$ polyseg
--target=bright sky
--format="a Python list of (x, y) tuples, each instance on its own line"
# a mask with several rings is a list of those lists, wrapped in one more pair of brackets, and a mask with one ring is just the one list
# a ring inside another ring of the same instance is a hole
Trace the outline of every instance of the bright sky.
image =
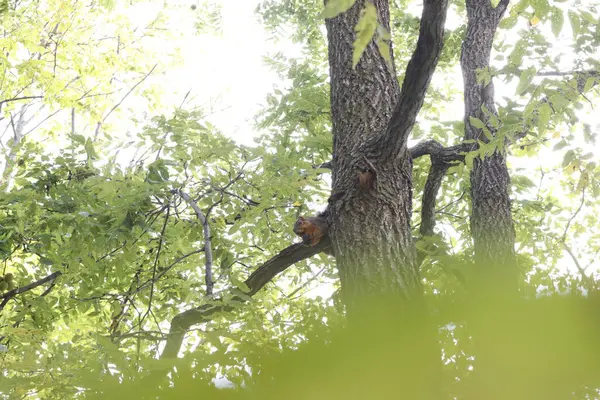
[(208, 118), (226, 134), (245, 144), (253, 144), (252, 138), (257, 134), (252, 128), (252, 119), (259, 110), (267, 95), (279, 81), (277, 75), (263, 63), (263, 57), (280, 49), (286, 49), (288, 54), (294, 51), (294, 46), (290, 43), (272, 41), (262, 27), (254, 13), (259, 0), (222, 0), (217, 2), (222, 5), (222, 35), (195, 35), (192, 29), (197, 13), (202, 11), (199, 6), (194, 12), (190, 8), (190, 4), (199, 4), (194, 0), (182, 1), (181, 18), (175, 17), (176, 24), (172, 27), (178, 30), (185, 29), (185, 39), (179, 42), (184, 62), (179, 67), (168, 72), (167, 79), (171, 91), (169, 95), (173, 104), (179, 104), (187, 91), (191, 89), (190, 104), (203, 105), (210, 104), (215, 112)]

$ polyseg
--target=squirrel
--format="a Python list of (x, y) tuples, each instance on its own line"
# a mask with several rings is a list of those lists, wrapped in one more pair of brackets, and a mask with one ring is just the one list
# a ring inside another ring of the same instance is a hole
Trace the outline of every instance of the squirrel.
[(294, 225), (293, 229), (294, 233), (302, 238), (304, 244), (308, 246), (314, 246), (319, 243), (322, 238), (327, 234), (328, 226), (326, 218), (326, 213), (322, 213), (315, 217), (304, 217), (300, 216)]

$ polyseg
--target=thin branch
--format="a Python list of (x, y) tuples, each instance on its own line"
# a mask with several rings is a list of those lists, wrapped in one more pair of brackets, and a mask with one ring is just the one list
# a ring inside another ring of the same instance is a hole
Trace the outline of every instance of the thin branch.
[(162, 229), (161, 229), (158, 247), (153, 265), (150, 291), (147, 310), (140, 320), (140, 328), (143, 322), (149, 313), (151, 309), (154, 292), (155, 287), (156, 277), (159, 260), (164, 242), (165, 234), (170, 214), (171, 207), (167, 206), (166, 210), (167, 210)]
[(56, 115), (57, 114), (61, 111), (63, 111), (60, 109), (50, 114), (32, 128), (25, 133), (24, 136), (25, 136), (32, 132), (40, 126), (49, 119)]
[[(540, 71), (536, 72), (535, 76), (557, 77), (561, 77), (577, 75), (585, 75), (596, 76), (600, 75), (600, 72), (593, 70), (574, 70), (570, 71)], [(506, 75), (510, 74), (521, 75), (524, 71), (520, 69), (512, 69), (508, 71), (500, 71), (495, 74), (497, 75)]]
[(408, 150), (413, 160), (414, 159), (427, 155), (428, 155), (434, 158), (438, 161), (448, 163), (455, 161), (463, 161), (467, 152), (473, 150), (473, 144), (467, 143), (460, 143), (460, 144), (448, 147), (444, 147), (438, 142), (434, 140), (426, 140), (428, 141), (421, 142)]
[(315, 274), (300, 286), (294, 290), (288, 295), (287, 296), (288, 299), (290, 299), (295, 295), (301, 290), (307, 286), (313, 281), (318, 278), (318, 277), (321, 273), (325, 271), (326, 267), (323, 267)]
[(197, 217), (203, 225), (204, 239), (205, 267), (205, 273), (206, 295), (209, 296), (213, 294), (213, 288), (214, 286), (212, 269), (213, 265), (212, 249), (210, 227), (207, 219), (202, 211), (197, 204), (197, 203), (192, 200), (188, 194), (180, 190), (175, 191), (190, 205), (196, 214)]
[[(174, 267), (182, 261), (187, 258), (195, 254), (201, 253), (205, 249), (198, 249), (179, 257), (173, 262), (168, 266), (160, 271), (155, 277), (154, 282), (158, 281)], [(148, 286), (153, 283), (153, 279), (149, 279), (149, 280), (140, 285), (137, 289), (129, 294), (134, 294), (139, 292), (144, 289)]]
[(189, 89), (185, 96), (184, 97), (184, 98), (182, 102), (179, 107), (181, 109), (184, 105), (188, 97), (191, 92), (192, 89)]
[(578, 208), (575, 212), (569, 219), (566, 226), (562, 236), (561, 241), (564, 243), (566, 239), (566, 236), (572, 222), (576, 217), (582, 209), (585, 202), (585, 187), (582, 191), (581, 200), (580, 204)]
[(106, 120), (124, 101), (138, 86), (146, 80), (159, 64), (155, 64), (149, 72), (145, 75), (134, 85), (130, 89), (121, 99), (103, 118), (101, 122), (98, 122), (95, 134), (95, 139), (99, 132), (101, 126)]
[(578, 260), (574, 254), (569, 246), (563, 241), (562, 240), (562, 244), (564, 248), (570, 256), (582, 277), (582, 280), (585, 281), (589, 291), (593, 286), (594, 281), (586, 274), (585, 269), (585, 268), (581, 266)]
[(1, 100), (0, 103), (0, 112), (2, 107), (4, 103), (5, 104), (10, 102), (23, 100), (36, 99), (41, 99), (44, 97), (42, 96), (21, 96), (23, 97), (18, 97), (9, 99)]

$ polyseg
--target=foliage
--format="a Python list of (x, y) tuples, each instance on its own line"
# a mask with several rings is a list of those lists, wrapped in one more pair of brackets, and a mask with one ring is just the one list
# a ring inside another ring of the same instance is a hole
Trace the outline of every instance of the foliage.
[[(296, 217), (323, 208), (328, 196), (327, 171), (318, 167), (331, 158), (332, 147), (324, 20), (354, 3), (331, 0), (325, 10), (319, 0), (264, 1), (257, 9), (266, 27), (274, 32), (285, 26), (303, 50), (295, 59), (279, 52), (266, 59), (283, 81), (267, 98), (267, 104), (257, 117), (258, 138), (255, 146), (240, 146), (209, 122), (203, 110), (175, 107), (168, 113), (155, 113), (161, 98), (153, 86), (142, 91), (148, 119), (121, 106), (114, 112), (135, 123), (124, 127), (104, 121), (132, 87), (151, 71), (156, 58), (142, 38), (159, 32), (160, 17), (144, 31), (134, 30), (118, 2), (107, 8), (79, 2), (9, 2), (3, 13), (1, 110), (8, 129), (22, 117), (23, 103), (42, 126), (3, 143), (7, 162), (0, 189), (0, 275), (12, 274), (18, 288), (35, 287), (15, 294), (0, 284), (0, 324), (2, 371), (0, 394), (8, 398), (106, 398), (117, 396), (176, 398), (193, 392), (214, 398), (287, 393), (299, 398), (320, 387), (311, 373), (346, 360), (323, 344), (338, 335), (343, 313), (338, 296), (338, 280), (331, 258), (322, 253), (287, 270), (242, 306), (228, 296), (229, 288), (243, 288), (243, 281), (262, 263), (295, 240), (290, 229)], [(498, 137), (451, 167), (438, 196), (437, 236), (420, 238), (417, 247), (425, 253), (422, 268), (428, 299), (443, 305), (465, 297), (464, 277), (471, 272), (472, 247), (469, 226), (469, 173), (473, 160), (496, 149), (500, 140), (510, 140), (512, 195), (520, 265), (525, 275), (521, 290), (528, 295), (596, 291), (597, 260), (600, 244), (597, 215), (600, 180), (592, 105), (598, 97), (598, 11), (575, 1), (555, 3), (521, 0), (510, 7), (497, 40), (492, 70), (479, 72), (482, 83), (493, 81), (499, 94)], [(461, 83), (457, 68), (466, 19), (463, 2), (455, 2), (455, 27), (449, 28), (442, 56), (412, 139), (435, 139), (448, 146), (459, 143), (463, 135)], [(156, 359), (173, 317), (181, 311), (213, 300), (206, 292), (205, 228), (193, 205), (200, 209), (210, 228), (214, 293), (236, 308), (198, 326), (186, 338), (182, 358), (172, 362)], [(452, 393), (461, 393), (472, 364), (468, 325), (446, 325), (439, 331)], [(413, 1), (395, 1), (391, 11), (391, 34), (396, 71), (403, 71), (414, 48), (419, 18)], [(357, 31), (356, 62), (364, 45), (389, 37), (370, 18), (368, 1)], [(420, 224), (420, 203), (430, 163), (422, 157), (414, 162), (414, 229)], [(549, 321), (533, 320), (530, 331), (519, 330), (522, 314), (505, 323), (522, 335), (523, 344), (545, 336)], [(595, 350), (589, 340), (567, 346), (558, 335), (535, 355), (560, 345), (575, 352), (568, 362), (589, 362), (582, 349)], [(532, 312), (532, 316), (556, 315), (552, 328), (574, 320), (561, 304)], [(218, 6), (212, 5), (199, 16), (198, 31), (218, 29)], [(74, 129), (69, 118), (48, 123), (43, 119), (57, 110), (82, 117)], [(332, 388), (355, 396), (356, 386), (327, 375)], [(237, 389), (215, 392), (210, 380), (224, 375)], [(388, 357), (371, 371), (368, 377), (395, 372)], [(130, 164), (123, 163), (113, 149), (131, 141)], [(358, 354), (348, 366), (364, 365), (368, 352)], [(528, 349), (507, 348), (516, 362)], [(555, 364), (538, 362), (540, 377)], [(281, 388), (265, 384), (273, 376), (281, 377)], [(106, 30), (100, 34), (89, 26), (102, 23)], [(61, 145), (51, 149), (44, 140), (49, 137)], [(193, 202), (185, 201), (175, 190), (188, 193)], [(106, 137), (94, 135), (99, 121)], [(162, 68), (177, 60), (176, 56), (160, 62)], [(367, 351), (379, 340), (369, 336)]]

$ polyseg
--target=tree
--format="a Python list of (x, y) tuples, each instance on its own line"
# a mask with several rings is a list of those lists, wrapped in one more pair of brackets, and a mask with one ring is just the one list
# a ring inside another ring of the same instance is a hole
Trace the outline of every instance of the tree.
[[(502, 42), (517, 23), (546, 24), (555, 34), (561, 33), (564, 10), (543, 2), (520, 2), (507, 11), (508, 2), (469, 1), (465, 4), (425, 1), (420, 19), (400, 3), (330, 0), (325, 7), (327, 42), (321, 31), (320, 2), (289, 0), (263, 3), (260, 10), (268, 26), (296, 26), (293, 36), (305, 45), (304, 59), (290, 61), (278, 53), (269, 60), (293, 85), (270, 96), (258, 126), (265, 132), (255, 147), (238, 146), (213, 127), (202, 112), (177, 108), (171, 115), (146, 119), (136, 140), (143, 154), (127, 167), (109, 161), (110, 151), (90, 151), (107, 142), (77, 136), (57, 157), (38, 147), (17, 149), (23, 162), (11, 166), (15, 185), (0, 200), (1, 250), (6, 272), (12, 273), (19, 287), (0, 294), (7, 371), (0, 392), (25, 395), (28, 390), (51, 398), (119, 395), (177, 396), (222, 372), (237, 385), (251, 385), (254, 393), (288, 391), (302, 395), (336, 389), (351, 395), (377, 387), (384, 393), (401, 388), (413, 397), (521, 395), (533, 387), (538, 395), (593, 390), (598, 366), (590, 311), (578, 303), (494, 303), (470, 304), (461, 281), (485, 294), (498, 277), (530, 296), (542, 284), (594, 291), (598, 287), (567, 242), (588, 230), (583, 256), (592, 260), (599, 243), (591, 201), (600, 193), (597, 167), (571, 135), (552, 136), (567, 123), (594, 140), (591, 130), (577, 120), (585, 113), (572, 111), (596, 95), (597, 61), (583, 59), (596, 45), (594, 10), (568, 5), (567, 12), (581, 59), (573, 70), (556, 70), (549, 41), (533, 27), (520, 32), (518, 41)], [(562, 170), (551, 173), (566, 187), (560, 197), (507, 164), (511, 154), (537, 154), (552, 140), (566, 150)], [(290, 244), (295, 211), (307, 212), (305, 204), (329, 197), (330, 235), (314, 247)], [(460, 59), (464, 81), (464, 121), (445, 123), (440, 119), (440, 107), (463, 93), (442, 82)], [(334, 252), (342, 296), (312, 299), (298, 294), (323, 278), (337, 288), (337, 272), (326, 252)], [(493, 95), (492, 78), (520, 76), (516, 96), (500, 105)], [(555, 267), (566, 247), (581, 276), (555, 278), (535, 265)], [(322, 345), (346, 313), (359, 328), (350, 339), (341, 335), (339, 347)], [(286, 376), (270, 357), (307, 341), (317, 349), (293, 356), (283, 366), (294, 372)], [(453, 30), (444, 27), (448, 8), (464, 17)], [(498, 69), (489, 60), (497, 37), (496, 52), (509, 61)], [(572, 372), (563, 376), (547, 369), (559, 363)], [(517, 276), (516, 262), (531, 282), (526, 286)], [(343, 368), (348, 345), (357, 351)], [(155, 361), (161, 342), (166, 342), (160, 364)], [(189, 332), (183, 359), (175, 360)], [(282, 386), (268, 391), (273, 375)], [(469, 383), (473, 363), (477, 374), (474, 385)], [(322, 177), (332, 173), (332, 190)], [(478, 281), (466, 266), (473, 262)], [(409, 146), (410, 138), (426, 140)], [(371, 302), (383, 294), (384, 304)], [(511, 336), (512, 348), (501, 341)], [(551, 375), (553, 385), (540, 382)], [(433, 321), (422, 318), (433, 310)], [(469, 336), (478, 338), (474, 349)], [(79, 355), (85, 355), (83, 372)]]

